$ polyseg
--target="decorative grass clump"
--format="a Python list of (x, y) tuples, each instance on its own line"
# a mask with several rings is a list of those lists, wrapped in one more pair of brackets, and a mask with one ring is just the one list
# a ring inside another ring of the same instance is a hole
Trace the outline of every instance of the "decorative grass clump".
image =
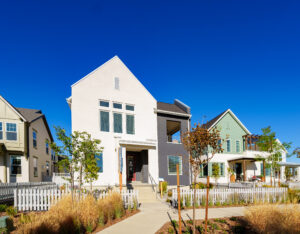
[(261, 233), (300, 233), (300, 204), (275, 205), (267, 204), (265, 205), (253, 206), (246, 211), (245, 218), (246, 220), (256, 232)]
[(79, 200), (74, 200), (73, 203), (70, 195), (63, 198), (47, 212), (37, 214), (32, 212), (28, 214), (22, 223), (18, 228), (18, 233), (30, 234), (71, 233), (89, 233), (94, 231), (98, 226), (102, 226), (117, 218), (121, 218), (125, 213), (121, 196), (117, 193), (113, 193), (103, 199), (99, 199), (97, 202), (91, 194)]

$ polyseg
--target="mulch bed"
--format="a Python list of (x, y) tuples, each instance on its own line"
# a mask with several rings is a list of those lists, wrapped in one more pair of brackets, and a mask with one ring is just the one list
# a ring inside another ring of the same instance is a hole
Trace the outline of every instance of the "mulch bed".
[(95, 233), (102, 231), (102, 230), (107, 228), (117, 223), (122, 221), (123, 220), (128, 218), (140, 212), (139, 210), (135, 210), (130, 212), (127, 210), (126, 209), (126, 214), (120, 218), (119, 219), (115, 219), (101, 227), (95, 228), (97, 229), (92, 232)]
[[(209, 219), (208, 222), (208, 233), (220, 233), (241, 234), (251, 234), (255, 233), (243, 218), (244, 217), (231, 217), (229, 218), (219, 218)], [(161, 227), (156, 233), (157, 234), (174, 233), (179, 233), (178, 230), (178, 221), (171, 221), (173, 222), (168, 222)], [(192, 233), (192, 228), (193, 224), (192, 220), (186, 220), (182, 222), (182, 233)], [(205, 221), (203, 220), (196, 220), (196, 233), (204, 233), (204, 229)]]

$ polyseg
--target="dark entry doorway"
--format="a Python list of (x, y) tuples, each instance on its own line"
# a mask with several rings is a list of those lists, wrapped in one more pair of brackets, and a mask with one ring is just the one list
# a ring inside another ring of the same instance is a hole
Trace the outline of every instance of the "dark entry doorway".
[(127, 157), (127, 181), (129, 182), (136, 181), (136, 154), (133, 153), (129, 154), (128, 152)]
[(235, 167), (236, 177), (237, 180), (241, 180), (242, 178), (241, 179), (242, 169), (242, 163), (235, 163)]
[(127, 151), (126, 154), (126, 169), (127, 173), (126, 178), (127, 176), (127, 182), (139, 181), (145, 183), (147, 183), (148, 179), (148, 150), (143, 150), (139, 152), (133, 151)]

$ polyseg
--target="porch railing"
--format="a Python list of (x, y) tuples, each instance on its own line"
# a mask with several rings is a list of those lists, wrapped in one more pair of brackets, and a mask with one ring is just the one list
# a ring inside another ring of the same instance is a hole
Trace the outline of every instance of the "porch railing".
[(158, 198), (157, 191), (158, 185), (155, 181), (151, 174), (149, 172), (148, 174), (149, 178), (152, 188), (153, 192), (155, 193), (156, 199)]

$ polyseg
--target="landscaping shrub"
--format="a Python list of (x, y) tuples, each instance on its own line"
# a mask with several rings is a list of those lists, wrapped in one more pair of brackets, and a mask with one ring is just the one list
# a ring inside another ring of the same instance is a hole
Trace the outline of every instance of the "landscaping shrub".
[(164, 193), (168, 192), (167, 191), (168, 182), (164, 181), (161, 181), (159, 185), (159, 192), (161, 192), (161, 186), (162, 188), (162, 192)]
[(168, 197), (172, 197), (172, 190), (171, 189), (167, 191), (169, 192), (167, 193)]
[(294, 203), (300, 203), (300, 190), (288, 189), (288, 201)]
[(89, 195), (79, 201), (72, 202), (71, 196), (66, 196), (60, 200), (57, 204), (52, 206), (49, 211), (40, 214), (34, 213), (30, 213), (27, 215), (21, 215), (21, 219), (20, 223), (22, 224), (18, 229), (18, 233), (30, 234), (32, 233), (36, 234), (61, 233), (78, 233), (93, 232), (99, 224), (101, 227), (115, 218), (121, 218), (125, 212), (120, 194), (116, 193), (112, 193), (112, 194), (103, 199), (96, 201), (92, 195)]
[[(195, 184), (193, 182), (190, 187), (192, 188), (190, 189), (195, 189), (193, 188), (198, 189), (206, 189), (207, 188), (207, 184), (205, 184), (200, 182)], [(212, 189), (213, 188), (213, 184), (211, 182), (209, 185), (209, 189)]]
[(6, 210), (7, 215), (11, 216), (9, 217), (14, 217), (17, 213), (17, 212), (16, 208), (15, 208), (11, 206), (7, 207)]
[(268, 205), (255, 206), (248, 209), (245, 214), (245, 219), (256, 232), (261, 233), (300, 233), (300, 209), (299, 205), (292, 205), (294, 204), (286, 205), (276, 205), (266, 204)]
[(7, 205), (3, 204), (0, 204), (0, 212), (5, 212), (7, 208)]

